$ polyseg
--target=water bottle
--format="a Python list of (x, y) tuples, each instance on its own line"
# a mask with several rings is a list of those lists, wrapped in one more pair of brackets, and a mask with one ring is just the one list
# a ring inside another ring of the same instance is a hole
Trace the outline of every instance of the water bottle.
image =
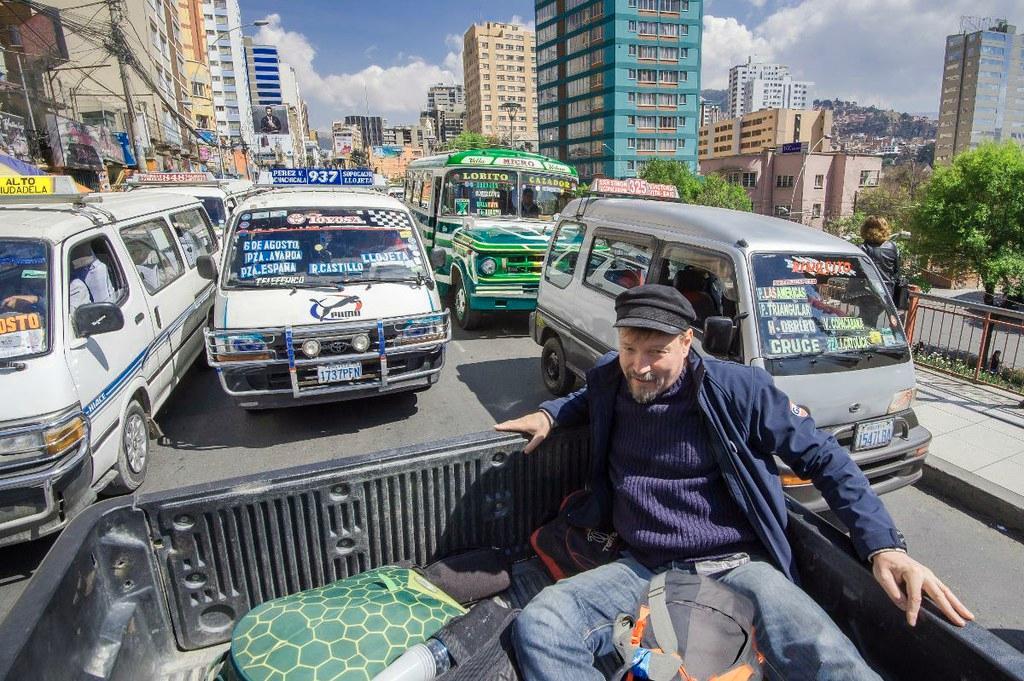
[(374, 677), (372, 681), (430, 681), (450, 669), (452, 660), (444, 643), (435, 638), (430, 638), (424, 643), (418, 644), (410, 648), (380, 673)]

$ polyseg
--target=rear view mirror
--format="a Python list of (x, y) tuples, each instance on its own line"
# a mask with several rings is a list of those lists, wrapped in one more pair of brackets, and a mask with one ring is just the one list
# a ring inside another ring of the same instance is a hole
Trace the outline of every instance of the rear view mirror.
[(86, 337), (116, 331), (122, 329), (124, 325), (124, 318), (120, 308), (112, 303), (104, 302), (84, 304), (75, 309), (73, 318), (78, 337)]
[(898, 310), (904, 311), (909, 309), (910, 297), (910, 291), (909, 286), (903, 285), (897, 285), (895, 293), (895, 303)]
[(199, 255), (196, 260), (196, 264), (197, 270), (200, 276), (205, 279), (216, 282), (217, 278), (216, 263), (212, 256), (208, 255)]
[(702, 340), (702, 347), (710, 354), (722, 356), (728, 355), (732, 345), (733, 335), (735, 330), (733, 321), (729, 317), (712, 316), (705, 319), (704, 330), (704, 336)]
[(432, 267), (435, 271), (441, 268), (447, 263), (447, 258), (446, 254), (442, 249), (434, 248), (431, 252), (429, 258)]

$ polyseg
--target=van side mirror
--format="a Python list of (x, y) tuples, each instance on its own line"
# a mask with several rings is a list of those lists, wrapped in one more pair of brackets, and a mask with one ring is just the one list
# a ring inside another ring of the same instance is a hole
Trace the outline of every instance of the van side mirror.
[(200, 276), (205, 279), (216, 282), (217, 278), (216, 263), (212, 256), (208, 255), (199, 255), (196, 260), (196, 264), (197, 270)]
[(75, 309), (73, 319), (78, 337), (86, 337), (121, 330), (124, 326), (124, 319), (122, 311), (117, 305), (107, 302), (83, 304)]
[(725, 356), (729, 354), (732, 345), (733, 335), (735, 331), (733, 320), (727, 317), (719, 316), (707, 317), (704, 324), (704, 335), (702, 341), (702, 347), (710, 354), (721, 356)]
[(435, 271), (443, 267), (447, 261), (446, 253), (442, 250), (437, 248), (431, 250), (429, 258), (432, 267)]

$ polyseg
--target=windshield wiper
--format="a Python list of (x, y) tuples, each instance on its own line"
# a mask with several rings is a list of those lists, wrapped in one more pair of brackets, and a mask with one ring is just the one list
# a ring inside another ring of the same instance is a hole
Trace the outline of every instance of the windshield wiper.
[(434, 289), (434, 282), (430, 279), (424, 277), (422, 272), (416, 272), (415, 275), (383, 276), (378, 275), (370, 278), (371, 281), (376, 281), (386, 283), (413, 283), (419, 286), (425, 285), (430, 289)]

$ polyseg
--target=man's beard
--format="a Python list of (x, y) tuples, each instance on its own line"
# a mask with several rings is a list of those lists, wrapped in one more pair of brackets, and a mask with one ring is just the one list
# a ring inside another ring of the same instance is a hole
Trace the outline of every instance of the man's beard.
[[(648, 404), (652, 402), (665, 391), (664, 379), (655, 376), (653, 372), (647, 372), (643, 374), (630, 373), (628, 376), (627, 386), (632, 397), (638, 404)], [(640, 387), (635, 386), (634, 381), (644, 381)]]

